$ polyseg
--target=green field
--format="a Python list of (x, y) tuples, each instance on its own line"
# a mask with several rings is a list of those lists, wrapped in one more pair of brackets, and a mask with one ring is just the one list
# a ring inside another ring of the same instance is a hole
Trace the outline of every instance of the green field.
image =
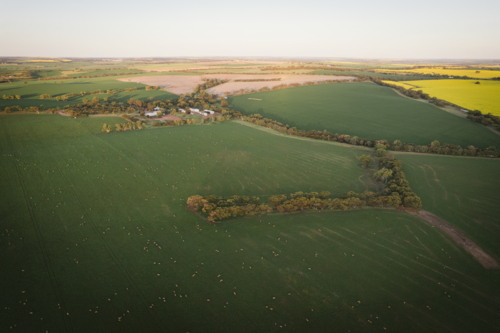
[[(326, 130), (332, 133), (355, 135), (362, 138), (379, 140), (384, 139), (391, 141), (400, 140), (405, 143), (428, 144), (435, 140), (445, 143), (457, 144), (463, 147), (470, 145), (478, 147), (500, 146), (500, 136), (477, 124), (444, 111), (432, 105), (400, 96), (390, 88), (379, 86), (369, 82), (360, 83), (326, 84), (301, 87), (229, 97), (228, 102), (237, 110), (248, 115), (256, 113), (302, 130)], [(261, 100), (252, 100), (248, 98), (255, 98)]]
[[(46, 81), (28, 80), (26, 86), (23, 80), (0, 84), (0, 96), (7, 95), (21, 95), (21, 100), (8, 100), (0, 99), (0, 108), (3, 109), (8, 106), (18, 105), (22, 107), (35, 106), (43, 105), (47, 108), (54, 108), (58, 106), (62, 109), (64, 106), (82, 103), (83, 99), (91, 99), (95, 96), (100, 98), (109, 97), (112, 99), (116, 98), (117, 102), (126, 103), (130, 98), (139, 99), (145, 99), (149, 97), (163, 100), (175, 98), (178, 96), (163, 90), (145, 90), (145, 85), (133, 82), (125, 82), (117, 81), (115, 78), (106, 77), (102, 78), (60, 80), (64, 82), (61, 84), (59, 80), (55, 81), (50, 80)], [(78, 93), (82, 91), (90, 92), (100, 89), (103, 91), (119, 89), (133, 88), (137, 87), (138, 91), (123, 92), (114, 94), (113, 97), (107, 94), (80, 96), (71, 97), (68, 101), (56, 101), (56, 97), (66, 94), (73, 93)], [(40, 94), (48, 94), (53, 97), (50, 99), (40, 99)]]
[(498, 189), (500, 185), (500, 164), (498, 159), (470, 158), (408, 154), (397, 154), (398, 158), (403, 162), (404, 170), (413, 190), (421, 197), (424, 209), (437, 215), (455, 226), (474, 241), (498, 261), (500, 261), (500, 245), (499, 241), (500, 235), (500, 207), (498, 203)]
[(231, 122), (211, 125), (171, 127), (96, 135), (104, 123), (123, 122), (121, 118), (95, 117), (76, 120), (56, 115), (0, 115), (1, 183), (2, 187), (0, 247), (2, 251), (0, 276), (4, 289), (0, 302), (0, 331), (34, 331), (109, 332), (166, 331), (173, 332), (264, 331), (325, 332), (334, 327), (340, 331), (396, 332), (449, 331), (482, 332), (499, 330), (499, 272), (487, 272), (469, 255), (439, 231), (413, 216), (389, 210), (280, 215), (242, 219), (212, 226), (185, 209), (185, 199), (192, 194), (258, 195), (264, 198), (273, 194), (328, 189), (334, 197), (348, 190), (376, 189), (370, 179), (372, 170), (362, 169), (356, 159), (362, 151), (329, 143), (283, 137)]
[(375, 77), (387, 79), (409, 80), (429, 79), (422, 76), (397, 75), (393, 75), (374, 72), (358, 71), (345, 71), (325, 70), (316, 70), (310, 73), (322, 75), (362, 75)]

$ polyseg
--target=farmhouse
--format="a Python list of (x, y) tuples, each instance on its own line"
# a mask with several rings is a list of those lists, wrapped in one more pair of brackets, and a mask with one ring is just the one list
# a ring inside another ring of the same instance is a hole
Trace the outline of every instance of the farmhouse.
[(146, 111), (145, 116), (152, 117), (158, 116), (157, 115), (157, 113), (155, 112), (147, 112)]

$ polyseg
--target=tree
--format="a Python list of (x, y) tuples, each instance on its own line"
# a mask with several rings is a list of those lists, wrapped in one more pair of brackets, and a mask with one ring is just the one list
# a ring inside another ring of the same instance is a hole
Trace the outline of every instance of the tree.
[(156, 113), (157, 117), (161, 117), (162, 115), (162, 111), (157, 111)]
[(383, 182), (387, 183), (388, 178), (392, 176), (393, 172), (393, 171), (384, 167), (378, 171), (374, 173), (373, 177), (378, 180), (385, 181)]
[(372, 158), (370, 156), (366, 155), (363, 155), (359, 157), (358, 160), (362, 162), (364, 167), (369, 167), (371, 162), (372, 162)]
[(27, 85), (27, 82), (25, 80), (24, 84)]
[(437, 148), (440, 147), (440, 142), (436, 140), (435, 140), (431, 143), (431, 147), (433, 148)]
[(377, 150), (376, 148), (376, 156), (378, 157), (382, 157), (386, 154), (386, 150), (382, 148), (378, 148)]
[(228, 107), (229, 105), (225, 98), (223, 97), (220, 99), (221, 103), (221, 107)]

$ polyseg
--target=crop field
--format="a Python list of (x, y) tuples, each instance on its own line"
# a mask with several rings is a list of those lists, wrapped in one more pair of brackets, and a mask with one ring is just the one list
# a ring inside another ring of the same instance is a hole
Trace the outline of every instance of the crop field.
[(328, 143), (282, 137), (235, 123), (151, 129), (96, 135), (104, 123), (124, 122), (119, 118), (100, 118), (72, 119), (55, 115), (29, 115), (0, 115), (1, 183), (2, 187), (0, 247), (4, 255), (0, 259), (0, 277), (5, 290), (0, 299), (0, 331), (59, 331), (85, 332), (94, 331), (138, 332), (147, 327), (149, 331), (195, 332), (238, 331), (325, 331), (335, 327), (342, 331), (394, 332), (451, 331), (483, 332), (499, 330), (499, 271), (486, 272), (472, 256), (457, 246), (437, 229), (410, 215), (388, 210), (364, 210), (355, 212), (278, 215), (242, 219), (212, 226), (184, 208), (189, 195), (258, 195), (264, 199), (269, 195), (314, 190), (329, 190), (334, 197), (349, 190), (375, 189), (370, 170), (362, 168), (357, 160), (361, 150)]
[(439, 75), (460, 76), (466, 76), (471, 78), (484, 79), (500, 78), (500, 71), (491, 69), (492, 70), (476, 69), (454, 69), (432, 68), (420, 68), (418, 69), (392, 70), (382, 70), (385, 72), (404, 73), (427, 74)]
[[(467, 80), (423, 80), (417, 82), (413, 81), (407, 82), (400, 82), (395, 84), (408, 89), (422, 90), (423, 92), (428, 94), (432, 97), (436, 97), (442, 99), (470, 110), (478, 110), (485, 114), (490, 113), (494, 115), (500, 115), (500, 81), (489, 81), (483, 80), (479, 81)], [(385, 83), (394, 84), (391, 81)], [(480, 81), (480, 85), (475, 83)]]
[(327, 64), (332, 65), (337, 67), (350, 68), (354, 68), (358, 69), (363, 68), (369, 69), (374, 68), (408, 68), (413, 66), (414, 65), (404, 64), (400, 64), (382, 63), (378, 63), (356, 62), (345, 62), (327, 61), (325, 62), (321, 62), (321, 64)]
[(340, 84), (326, 84), (301, 87), (229, 97), (228, 102), (237, 110), (248, 115), (257, 113), (263, 116), (302, 130), (326, 130), (332, 133), (345, 134), (373, 140), (385, 139), (391, 141), (399, 139), (403, 142), (418, 144), (428, 144), (435, 140), (445, 143), (456, 144), (464, 147), (471, 145), (478, 147), (500, 146), (500, 137), (478, 124), (451, 114), (431, 105), (400, 96), (391, 89), (370, 83), (344, 83)]
[(403, 167), (407, 178), (412, 188), (421, 198), (424, 209), (444, 219), (455, 226), (473, 240), (498, 261), (500, 261), (500, 221), (498, 217), (500, 213), (500, 207), (498, 203), (498, 189), (500, 185), (500, 179), (498, 175), (500, 171), (500, 164), (498, 159), (473, 158), (460, 158), (444, 156), (436, 156), (409, 154), (397, 154), (397, 158), (403, 162)]
[(369, 76), (389, 79), (406, 80), (417, 80), (425, 78), (421, 76), (415, 75), (406, 75), (402, 74), (398, 75), (397, 73), (393, 74), (387, 74), (375, 72), (357, 71), (356, 70), (352, 71), (345, 71), (325, 70), (317, 70), (310, 72), (312, 73), (322, 75), (327, 75), (331, 74), (336, 75), (364, 75)]
[[(22, 95), (20, 100), (9, 100), (0, 99), (0, 108), (3, 109), (8, 106), (18, 105), (22, 107), (43, 105), (47, 108), (53, 108), (57, 107), (64, 108), (64, 106), (82, 103), (83, 99), (91, 99), (95, 96), (100, 98), (109, 97), (119, 102), (125, 103), (131, 98), (137, 99), (151, 97), (162, 100), (174, 98), (177, 96), (164, 90), (145, 90), (145, 85), (133, 82), (121, 82), (113, 78), (105, 77), (103, 78), (82, 79), (60, 80), (64, 82), (49, 80), (45, 81), (29, 80), (24, 85), (23, 80), (0, 84), (0, 96), (7, 95)], [(110, 97), (110, 94), (102, 94), (72, 97), (67, 101), (57, 101), (56, 97), (66, 94), (73, 93), (78, 93), (84, 91), (89, 92), (101, 89), (103, 91), (119, 89), (133, 88), (137, 87), (138, 91), (133, 91), (117, 93)], [(40, 94), (48, 94), (53, 97), (49, 99), (41, 99)]]

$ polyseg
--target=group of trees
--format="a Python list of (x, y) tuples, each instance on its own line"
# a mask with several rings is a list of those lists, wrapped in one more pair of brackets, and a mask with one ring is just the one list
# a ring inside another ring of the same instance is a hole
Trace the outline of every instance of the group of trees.
[[(139, 120), (138, 120), (134, 122), (129, 122), (121, 124), (115, 124), (116, 128), (116, 132), (123, 131), (139, 129), (143, 129), (145, 124)], [(104, 125), (103, 128), (104, 130)]]
[(19, 100), (21, 99), (21, 95), (3, 95), (3, 99), (5, 100), (9, 100), (9, 99), (13, 100), (15, 99)]
[(65, 106), (65, 112), (69, 114), (74, 117), (85, 117), (91, 114), (106, 114), (115, 113), (113, 114), (128, 112), (130, 113), (135, 111), (135, 109), (127, 110), (127, 106), (122, 103), (115, 100), (111, 101), (107, 98), (104, 98), (102, 102), (96, 95), (92, 100), (83, 99), (83, 103), (74, 105), (69, 105)]
[(41, 94), (40, 97), (40, 99), (49, 99), (53, 97), (49, 94)]
[[(135, 121), (131, 121), (126, 123), (120, 124), (115, 124), (116, 128), (115, 132), (123, 131), (139, 129), (143, 129), (145, 125), (145, 123), (144, 123), (139, 120)], [(106, 124), (107, 123), (103, 123), (102, 132), (106, 133), (110, 133), (112, 131), (111, 126)]]
[(403, 171), (402, 170), (402, 162), (396, 158), (391, 158), (383, 157), (379, 159), (379, 170), (374, 175), (375, 179), (382, 181), (386, 184), (386, 188), (378, 193), (382, 196), (391, 196), (400, 197), (403, 207), (418, 208), (422, 208), (421, 200), (411, 189)]
[(469, 119), (475, 122), (481, 123), (483, 125), (487, 126), (491, 125), (495, 127), (498, 130), (500, 130), (500, 117), (498, 116), (493, 115), (490, 113), (486, 114), (482, 114), (480, 111), (476, 110), (472, 111), (469, 111), (467, 117)]
[(184, 125), (195, 124), (197, 120), (193, 119), (185, 119), (179, 120), (181, 119), (177, 120), (168, 121), (153, 122), (152, 126), (154, 127), (173, 126), (180, 126)]
[(146, 85), (145, 90), (157, 90), (161, 88), (158, 86), (147, 86)]
[(200, 212), (207, 216), (208, 221), (212, 223), (229, 217), (262, 215), (276, 211), (282, 214), (307, 211), (338, 210), (342, 211), (360, 209), (365, 206), (378, 207), (390, 207), (395, 208), (401, 206), (417, 209), (421, 207), (421, 200), (411, 189), (402, 170), (402, 162), (394, 158), (390, 159), (382, 158), (379, 164), (381, 169), (373, 176), (385, 183), (386, 187), (383, 191), (376, 193), (369, 191), (358, 193), (351, 191), (338, 198), (328, 198), (331, 192), (312, 192), (308, 193), (296, 192), (287, 197), (286, 195), (275, 195), (268, 198), (267, 203), (262, 203), (259, 197), (239, 196), (235, 195), (229, 198), (218, 197), (213, 195), (204, 197), (197, 195), (189, 197), (187, 201), (187, 207), (194, 212)]
[(196, 86), (194, 89), (193, 93), (196, 94), (201, 93), (201, 91), (204, 91), (215, 86), (228, 82), (229, 81), (225, 79), (221, 79), (213, 78), (211, 79), (204, 79), (205, 82)]

